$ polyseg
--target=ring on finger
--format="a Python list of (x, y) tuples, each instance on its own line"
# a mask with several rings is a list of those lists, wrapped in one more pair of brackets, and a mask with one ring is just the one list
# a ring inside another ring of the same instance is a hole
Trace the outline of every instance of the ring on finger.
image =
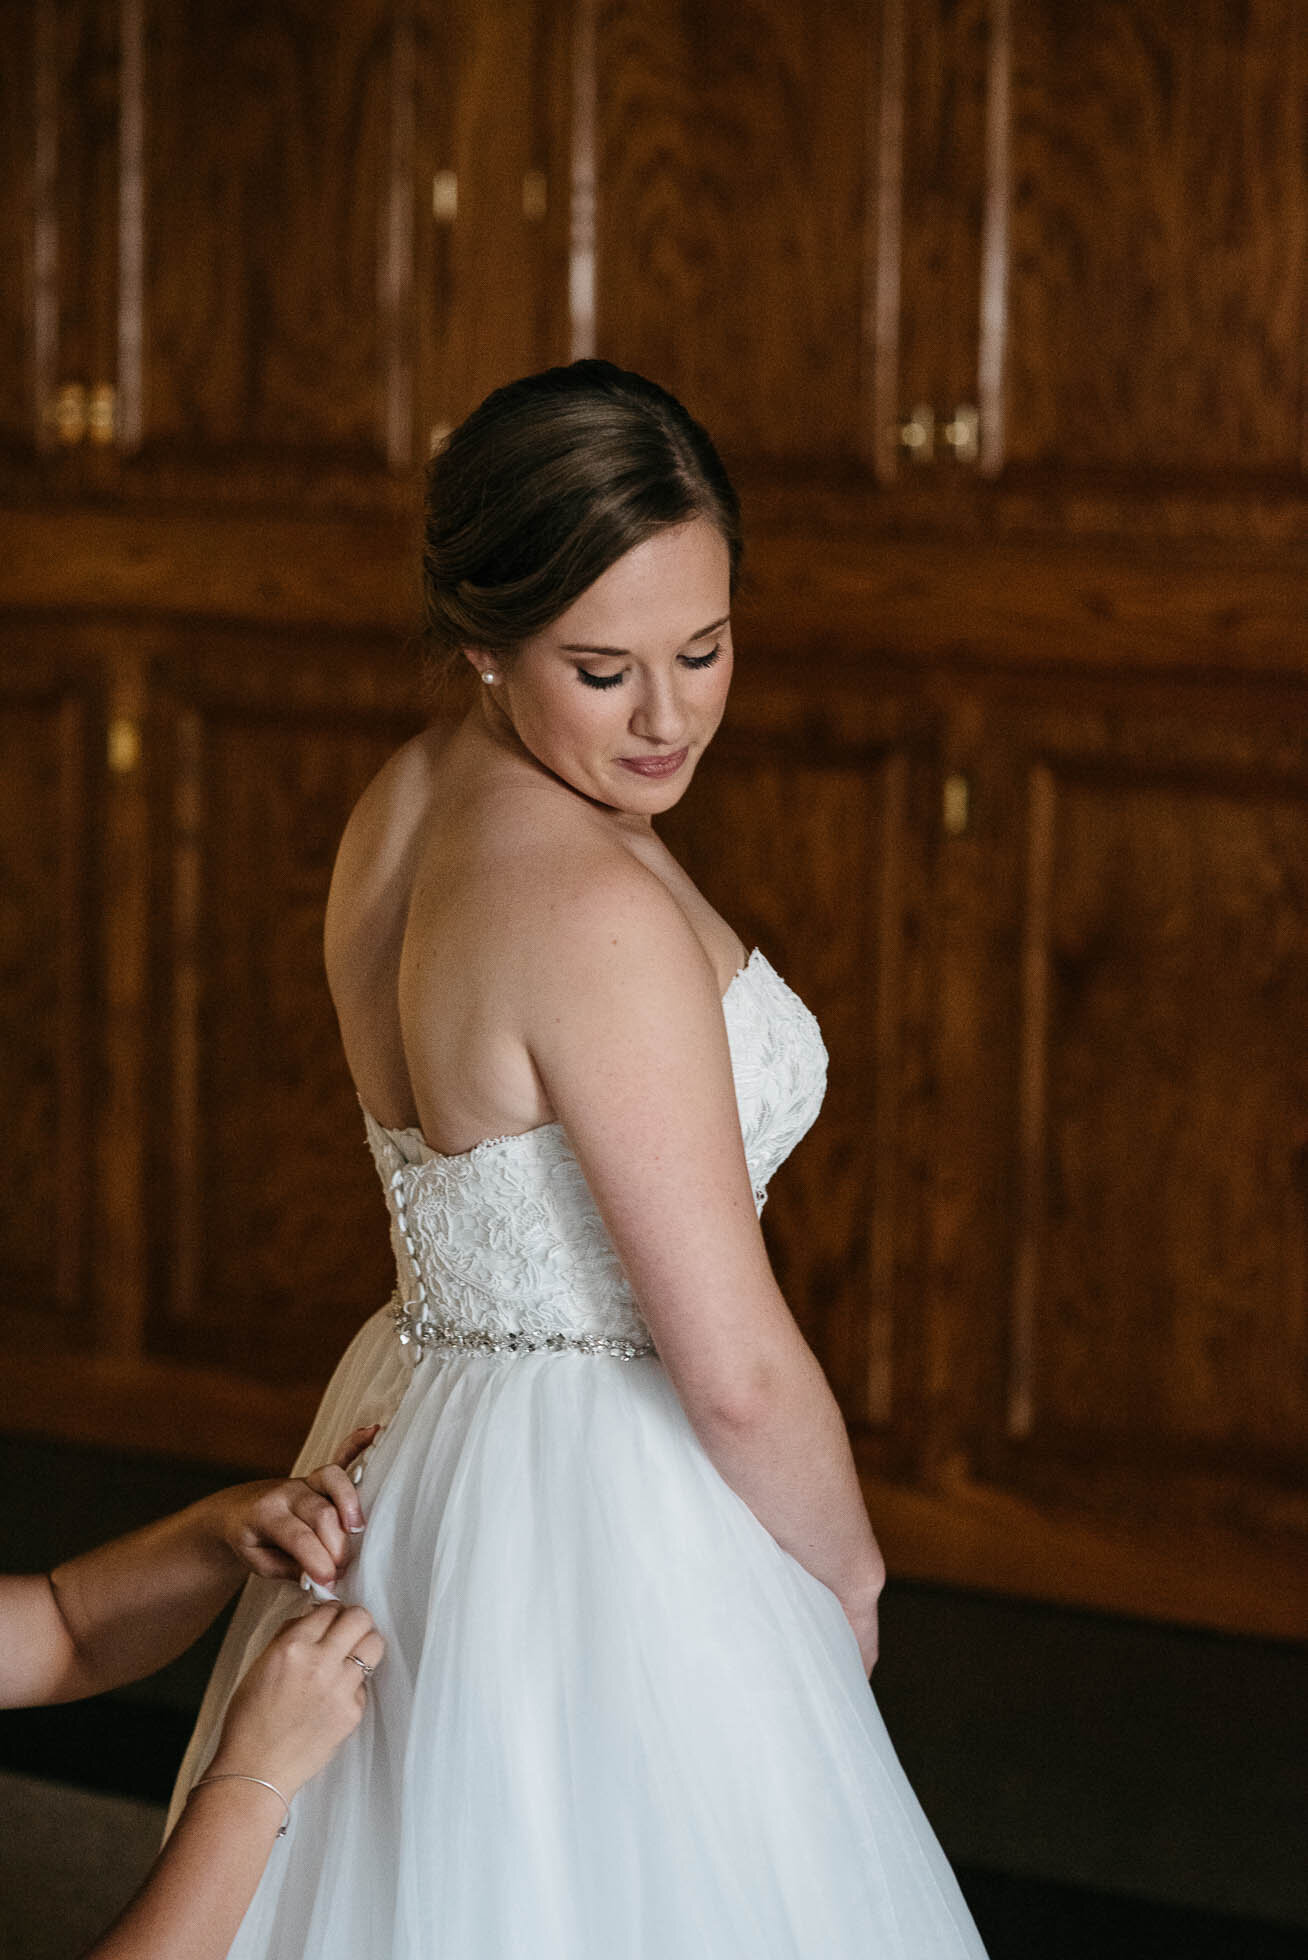
[(344, 1658), (348, 1661), (352, 1662), (359, 1667), (365, 1678), (371, 1678), (375, 1671), (374, 1666), (369, 1664), (359, 1655), (355, 1653), (349, 1653)]

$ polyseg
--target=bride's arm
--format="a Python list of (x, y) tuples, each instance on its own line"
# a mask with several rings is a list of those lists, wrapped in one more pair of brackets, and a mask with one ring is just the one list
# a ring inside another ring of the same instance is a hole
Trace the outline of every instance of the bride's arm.
[(348, 1557), (349, 1533), (363, 1524), (358, 1497), (344, 1470), (376, 1432), (355, 1431), (331, 1463), (304, 1479), (272, 1480), (224, 1489), (167, 1518), (64, 1563), (49, 1574), (0, 1577), (0, 1708), (65, 1701), (100, 1692), (152, 1672), (184, 1650), (205, 1629), (250, 1571), (273, 1577), (294, 1577), (301, 1567), (327, 1585)]
[(865, 1510), (845, 1426), (824, 1375), (785, 1303), (772, 1272), (756, 1213), (742, 1140), (718, 982), (679, 906), (653, 876), (625, 864), (595, 872), (546, 921), (531, 958), (530, 1052), (622, 1260), (667, 1372), (710, 1459), (779, 1543), (841, 1599), (869, 1669), (876, 1656), (877, 1607), (885, 1569)]

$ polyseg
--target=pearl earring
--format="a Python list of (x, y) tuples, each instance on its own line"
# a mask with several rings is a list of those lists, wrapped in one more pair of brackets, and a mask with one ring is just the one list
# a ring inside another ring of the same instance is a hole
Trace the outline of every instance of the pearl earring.
[(481, 676), (483, 682), (493, 685), (497, 678), (496, 674), (492, 671), (488, 670), (483, 670)]

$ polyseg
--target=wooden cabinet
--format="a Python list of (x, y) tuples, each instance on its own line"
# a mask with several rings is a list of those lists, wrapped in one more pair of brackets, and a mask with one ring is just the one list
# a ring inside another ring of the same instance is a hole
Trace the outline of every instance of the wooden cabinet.
[(670, 10), (633, 3), (598, 10), (598, 350), (658, 374), (700, 408), (734, 458), (870, 472), (917, 522), (1110, 531), (1207, 527), (1304, 532), (1307, 269), (1303, 132), (1308, 26), (1300, 0), (1139, 7), (1128, 0), (846, 0), (816, 10), (791, 0)]
[(874, 50), (870, 8), (860, 2), (808, 8), (792, 0), (676, 7), (638, 1), (599, 9), (596, 44), (597, 348), (600, 353), (661, 379), (705, 415), (725, 452), (733, 456), (854, 458), (859, 454), (866, 118)]
[[(1150, 1547), (1150, 1566), (1135, 1577), (1144, 1610), (1183, 1612), (1198, 1592), (1240, 1594), (1261, 1631), (1289, 1631), (1301, 1623), (1308, 1367), (1303, 1308), (1308, 1238), (1308, 1075), (1301, 1049), (1308, 990), (1301, 953), (1308, 930), (1308, 745), (1304, 690), (1066, 678), (1059, 682), (995, 680), (959, 694), (975, 718), (968, 777), (975, 830), (946, 846), (939, 909), (949, 923), (940, 975), (935, 1166), (938, 1182), (928, 1292), (948, 1401), (938, 1410), (923, 1478), (965, 1511), (998, 1502), (1018, 1531), (1052, 1517), (1095, 1529), (1103, 1542), (1084, 1559), (1103, 1584), (1113, 1541)], [(1077, 1560), (1066, 1543), (1050, 1580), (1067, 1588)]]
[(299, 8), (174, 0), (40, 0), (4, 11), (5, 239), (24, 277), (7, 284), (1, 433), (10, 492), (91, 488), (101, 494), (409, 508), (433, 432), (459, 417), (497, 381), (561, 353), (567, 174), (549, 20), (531, 0), (496, 7), (389, 0)]
[(383, 1208), (322, 976), (321, 924), (331, 863), (348, 810), (383, 758), (421, 722), (410, 667), (389, 636), (355, 637), (347, 658), (324, 662), (320, 645), (210, 626), (194, 630), (185, 654), (166, 629), (38, 625), (8, 638), (0, 722), (5, 793), (0, 815), (0, 916), (7, 1142), (0, 1243), (7, 1420), (48, 1433), (255, 1462), (283, 1459), (332, 1361), (392, 1287)]
[(1308, 23), (1300, 0), (1137, 7), (1128, 0), (966, 0), (884, 0), (882, 23), (875, 353), (878, 394), (874, 462), (882, 481), (915, 477), (920, 494), (942, 470), (974, 471), (1003, 489), (992, 515), (1016, 524), (1052, 523), (1063, 530), (1304, 529), (1306, 345), (1302, 327), (1308, 302), (1303, 135)]
[(152, 1225), (146, 1336), (151, 1353), (272, 1382), (313, 1382), (392, 1289), (393, 1274), (376, 1181), (323, 976), (321, 926), (330, 873), (347, 813), (384, 760), (420, 723), (393, 650), (357, 646), (335, 674), (308, 650), (292, 653), (265, 636), (212, 634), (188, 659), (164, 658), (153, 665), (150, 728), (157, 759), (152, 788), (152, 1036), (147, 1064)]

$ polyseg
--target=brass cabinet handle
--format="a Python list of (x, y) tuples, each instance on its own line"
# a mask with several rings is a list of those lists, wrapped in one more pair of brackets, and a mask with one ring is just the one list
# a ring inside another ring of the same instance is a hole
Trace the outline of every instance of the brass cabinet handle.
[(956, 407), (953, 418), (942, 426), (940, 433), (942, 439), (952, 450), (957, 461), (970, 464), (976, 462), (979, 454), (979, 414), (975, 406), (964, 404)]
[(49, 404), (48, 418), (59, 442), (69, 448), (84, 440), (88, 423), (87, 390), (82, 383), (66, 383), (59, 388)]
[(943, 828), (948, 836), (962, 836), (969, 830), (971, 819), (971, 782), (965, 774), (954, 772), (945, 778), (942, 787), (941, 810)]
[(113, 443), (117, 434), (117, 391), (113, 383), (100, 383), (89, 389), (81, 382), (69, 382), (59, 387), (48, 406), (47, 417), (60, 445), (71, 448), (87, 440), (102, 447)]
[(129, 716), (118, 715), (109, 722), (107, 732), (107, 762), (110, 772), (119, 776), (131, 775), (139, 765), (142, 745), (140, 723)]
[(907, 452), (915, 463), (921, 464), (933, 461), (935, 441), (935, 417), (933, 407), (928, 403), (923, 403), (915, 406), (900, 424), (898, 433), (900, 446)]
[(117, 432), (117, 399), (115, 385), (108, 383), (101, 383), (92, 388), (89, 395), (86, 414), (86, 435), (91, 443), (101, 446), (114, 442)]

